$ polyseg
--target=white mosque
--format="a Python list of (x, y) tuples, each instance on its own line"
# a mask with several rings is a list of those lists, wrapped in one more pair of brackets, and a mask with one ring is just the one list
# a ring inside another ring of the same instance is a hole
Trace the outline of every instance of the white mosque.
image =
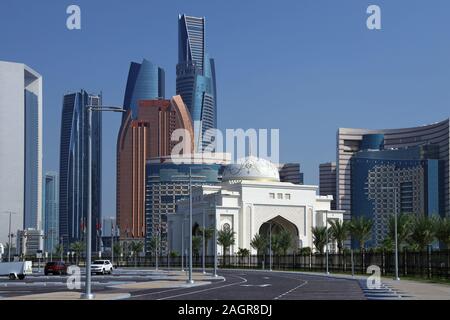
[[(330, 220), (343, 220), (343, 211), (330, 210), (332, 196), (317, 196), (318, 186), (308, 185), (298, 185), (286, 182), (280, 182), (279, 173), (277, 167), (269, 161), (254, 156), (250, 156), (237, 163), (226, 166), (223, 173), (222, 182), (218, 185), (193, 187), (192, 195), (193, 228), (206, 226), (208, 228), (215, 225), (217, 230), (232, 229), (235, 233), (235, 245), (230, 248), (231, 253), (236, 253), (239, 248), (245, 248), (256, 254), (255, 250), (250, 245), (252, 238), (257, 234), (268, 235), (271, 226), (273, 235), (281, 230), (288, 230), (292, 235), (293, 243), (290, 251), (305, 247), (313, 248), (312, 237), (312, 227), (325, 225), (326, 217)], [(182, 252), (182, 238), (186, 238), (184, 243), (188, 245), (189, 229), (189, 198), (178, 202), (176, 213), (168, 216), (168, 225), (169, 245), (171, 251)], [(207, 246), (207, 255), (214, 255), (213, 240), (210, 240)], [(217, 249), (218, 255), (223, 254), (222, 247), (218, 245)]]

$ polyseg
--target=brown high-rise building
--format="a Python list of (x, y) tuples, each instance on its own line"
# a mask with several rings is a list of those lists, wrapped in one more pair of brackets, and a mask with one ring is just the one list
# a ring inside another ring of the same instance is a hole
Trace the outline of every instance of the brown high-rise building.
[(121, 240), (143, 239), (145, 235), (145, 197), (146, 161), (151, 158), (169, 156), (175, 143), (171, 141), (172, 132), (177, 129), (186, 129), (191, 138), (190, 152), (194, 151), (193, 128), (192, 121), (188, 110), (179, 95), (169, 100), (139, 100), (138, 105), (137, 116), (133, 120), (131, 110), (128, 111), (123, 120), (119, 133), (117, 147), (117, 204), (117, 219)]

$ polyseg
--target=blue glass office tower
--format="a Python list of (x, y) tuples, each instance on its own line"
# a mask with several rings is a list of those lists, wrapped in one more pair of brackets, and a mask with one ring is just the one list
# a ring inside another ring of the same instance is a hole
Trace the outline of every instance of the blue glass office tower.
[(217, 128), (217, 105), (216, 82), (215, 67), (214, 60), (205, 53), (205, 18), (187, 16), (183, 14), (178, 17), (178, 62), (176, 70), (176, 93), (181, 96), (189, 111), (194, 125), (194, 135), (196, 150), (201, 152), (209, 143), (210, 136), (204, 133), (209, 129)]
[(364, 216), (374, 221), (371, 240), (366, 245), (371, 246), (380, 246), (388, 234), (389, 219), (395, 212), (416, 215), (432, 215), (444, 213), (444, 199), (443, 162), (439, 158), (439, 146), (431, 144), (398, 149), (384, 149), (384, 134), (368, 134), (363, 136), (361, 143), (361, 150), (355, 153), (350, 160), (351, 170), (351, 213), (353, 218)]
[(58, 210), (59, 208), (58, 203), (59, 199), (58, 194), (59, 189), (58, 186), (58, 174), (55, 172), (46, 172), (43, 183), (43, 228), (45, 236), (44, 243), (44, 250), (49, 253), (54, 252), (55, 247), (59, 242), (59, 215)]
[(177, 201), (184, 198), (189, 197), (189, 172), (192, 171), (192, 186), (209, 185), (214, 185), (220, 182), (223, 169), (223, 165), (214, 163), (202, 164), (177, 164), (169, 162), (162, 162), (158, 159), (155, 160), (147, 161), (146, 170), (147, 175), (146, 180), (145, 210), (146, 212), (146, 253), (149, 254), (151, 249), (150, 243), (154, 237), (158, 238), (161, 245), (161, 254), (166, 255), (168, 247), (167, 239), (167, 219), (169, 214), (175, 214)]
[[(151, 62), (149, 60), (143, 59), (142, 63), (131, 62), (130, 66), (124, 99), (124, 108), (127, 110), (132, 110), (132, 120), (137, 118), (138, 101), (143, 100), (163, 99), (165, 96), (165, 74), (164, 70)], [(125, 117), (125, 112), (122, 117)]]
[[(92, 95), (81, 89), (81, 91), (64, 95), (61, 126), (60, 147), (60, 165), (59, 174), (60, 178), (59, 189), (59, 234), (65, 250), (69, 249), (71, 243), (84, 240), (86, 222), (88, 195), (88, 137), (88, 118), (87, 105), (102, 105), (102, 95)], [(92, 117), (92, 222), (92, 249), (97, 251), (96, 230), (96, 221), (101, 221), (101, 179), (102, 117), (101, 112), (93, 112)]]

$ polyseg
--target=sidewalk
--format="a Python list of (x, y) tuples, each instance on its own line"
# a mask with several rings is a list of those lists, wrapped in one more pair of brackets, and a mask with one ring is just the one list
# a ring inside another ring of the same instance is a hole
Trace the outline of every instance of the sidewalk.
[[(153, 289), (180, 288), (186, 288), (206, 285), (211, 284), (211, 280), (223, 280), (223, 277), (214, 277), (210, 274), (206, 274), (195, 272), (192, 274), (193, 284), (186, 283), (187, 276), (187, 272), (175, 271), (153, 271), (153, 273), (159, 273), (164, 275), (164, 279), (159, 280), (135, 282), (112, 285), (106, 287), (110, 291), (102, 291), (95, 294), (94, 300), (118, 300), (130, 298), (133, 291)], [(82, 300), (80, 291), (61, 291), (59, 292), (54, 292), (31, 294), (4, 298), (1, 300)]]
[(433, 283), (417, 282), (418, 281), (404, 280), (397, 281), (390, 279), (382, 279), (383, 284), (384, 283), (394, 290), (406, 293), (412, 296), (404, 299), (413, 300), (450, 300), (450, 285)]
[[(382, 277), (381, 282), (399, 293), (402, 297), (402, 299), (411, 300), (450, 300), (450, 285), (444, 284), (421, 282), (420, 281), (404, 280), (396, 281), (389, 278)], [(322, 273), (306, 272), (298, 272), (303, 274), (328, 277), (346, 279), (367, 280), (368, 276), (360, 275), (350, 276), (352, 275), (333, 274), (327, 275)]]
[[(390, 278), (382, 277), (380, 282), (398, 293), (402, 298), (404, 300), (450, 300), (450, 285), (444, 284), (421, 282), (420, 281), (404, 280), (396, 281)], [(335, 274), (331, 273), (327, 276), (325, 273), (315, 272), (285, 271), (277, 270), (273, 272), (279, 272), (309, 275), (314, 276), (318, 276), (341, 279), (358, 280), (366, 281), (369, 276), (361, 275), (355, 275), (355, 276), (344, 274)], [(244, 272), (259, 271), (263, 271), (265, 270), (243, 269), (225, 269), (228, 270), (239, 270)], [(264, 271), (271, 272), (266, 270)]]
[[(83, 300), (80, 292), (56, 292), (36, 294), (18, 296), (7, 298), (2, 299), (4, 300)], [(128, 293), (99, 293), (95, 295), (93, 300), (115, 300), (126, 299), (132, 296)]]

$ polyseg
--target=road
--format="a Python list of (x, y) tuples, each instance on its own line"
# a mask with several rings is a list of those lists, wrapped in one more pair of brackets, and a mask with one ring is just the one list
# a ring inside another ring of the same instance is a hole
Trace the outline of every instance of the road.
[(144, 299), (161, 300), (287, 300), (297, 300), (336, 299), (340, 300), (344, 299), (359, 300), (366, 299), (359, 283), (355, 280), (341, 279), (292, 273), (261, 271), (240, 271), (224, 270), (218, 273), (225, 278), (224, 279), (205, 286), (193, 288), (180, 288), (165, 290), (148, 290), (145, 292), (134, 292), (130, 299), (140, 300)]
[[(209, 280), (209, 284), (195, 287), (157, 288), (127, 291), (131, 294), (130, 299), (137, 300), (324, 300), (339, 299), (362, 300), (367, 298), (359, 281), (351, 279), (341, 279), (316, 275), (309, 275), (297, 273), (289, 273), (273, 271), (264, 271), (220, 270), (219, 275), (224, 277), (216, 280)], [(0, 278), (0, 298), (61, 291), (67, 291), (67, 276), (46, 276), (37, 274), (28, 277), (23, 281), (11, 281), (6, 278)], [(116, 271), (113, 275), (97, 276), (92, 276), (92, 291), (98, 293), (117, 292), (118, 290), (110, 287), (117, 285), (162, 280), (167, 279), (167, 275), (158, 273), (153, 270), (142, 270), (122, 269)], [(84, 281), (84, 276), (80, 279)]]

